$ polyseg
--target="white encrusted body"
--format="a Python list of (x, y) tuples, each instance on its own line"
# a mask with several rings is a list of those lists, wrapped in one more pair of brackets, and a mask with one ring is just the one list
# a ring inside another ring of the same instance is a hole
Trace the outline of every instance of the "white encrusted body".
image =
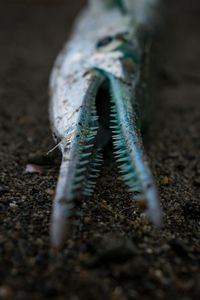
[(50, 83), (50, 94), (51, 98), (50, 107), (50, 118), (55, 136), (65, 144), (65, 140), (69, 142), (75, 133), (78, 120), (80, 107), (83, 105), (85, 95), (91, 83), (94, 79), (92, 75), (89, 71), (92, 69), (97, 68), (110, 72), (117, 77), (125, 80), (123, 69), (120, 59), (123, 54), (119, 51), (99, 51), (96, 47), (98, 41), (108, 36), (114, 36), (119, 33), (128, 32), (134, 39), (134, 27), (131, 19), (129, 15), (124, 15), (117, 9), (107, 11), (102, 8), (100, 10), (95, 7), (90, 7), (85, 10), (78, 19), (71, 38), (64, 47), (62, 51), (59, 55), (55, 63), (52, 73)]
[[(125, 98), (127, 100), (125, 112), (122, 115), (125, 126), (127, 122), (127, 116), (130, 118), (131, 97), (128, 96), (130, 92), (134, 92), (135, 80), (139, 72), (135, 72), (135, 66), (137, 69), (137, 54), (139, 59), (141, 53), (138, 36), (140, 25), (145, 26), (152, 6), (158, 0), (122, 0), (125, 9), (120, 9), (120, 3), (110, 9), (106, 8), (105, 3), (108, 4), (109, 0), (90, 0), (88, 7), (84, 10), (78, 19), (71, 37), (59, 55), (54, 65), (50, 81), (50, 119), (53, 132), (62, 152), (62, 160), (58, 182), (55, 195), (51, 226), (51, 237), (53, 246), (59, 246), (64, 238), (64, 230), (66, 221), (71, 215), (74, 204), (74, 191), (77, 181), (81, 181), (77, 174), (77, 165), (80, 161), (80, 153), (77, 152), (79, 145), (80, 128), (84, 130), (80, 123), (80, 117), (84, 111), (85, 116), (90, 115), (92, 101), (95, 102), (95, 97), (101, 84), (106, 77), (99, 72), (94, 72), (95, 69), (101, 70), (105, 73), (110, 76), (110, 82), (114, 79), (112, 86), (113, 90), (124, 83), (130, 89)], [(133, 158), (137, 160), (138, 172), (138, 177), (146, 194), (146, 187), (151, 190), (148, 196), (150, 204), (153, 214), (152, 218), (159, 220), (155, 212), (158, 207), (154, 208), (157, 203), (157, 195), (146, 161), (142, 154), (141, 144), (136, 134), (131, 137), (134, 142), (129, 152), (136, 153)], [(126, 50), (128, 55), (132, 53), (134, 57), (129, 58), (133, 67), (131, 72), (127, 71), (123, 60), (126, 55)], [(107, 44), (104, 48), (97, 45), (108, 37), (113, 37), (113, 42)], [(128, 41), (126, 48), (120, 50), (119, 40)], [(118, 88), (118, 91), (117, 98), (124, 92)], [(82, 109), (87, 101), (87, 111)], [(123, 133), (122, 138), (130, 135)], [(117, 102), (118, 108), (123, 104)], [(91, 164), (87, 160), (82, 162)]]

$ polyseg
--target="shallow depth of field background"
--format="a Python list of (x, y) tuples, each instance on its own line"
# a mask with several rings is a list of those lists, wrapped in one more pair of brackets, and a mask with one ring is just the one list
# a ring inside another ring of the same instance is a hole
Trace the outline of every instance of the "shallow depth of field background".
[(66, 241), (64, 249), (57, 253), (51, 252), (49, 244), (49, 219), (59, 166), (59, 158), (53, 157), (42, 166), (42, 173), (36, 174), (24, 173), (26, 166), (31, 160), (41, 158), (54, 144), (51, 135), (48, 117), (48, 79), (54, 59), (69, 35), (74, 18), (85, 2), (76, 0), (70, 1), (54, 0), (12, 0), (6, 1), (0, 0), (0, 279), (0, 299), (34, 299), (104, 300), (149, 299), (199, 299), (200, 287), (199, 264), (200, 255), (199, 230), (200, 207), (199, 202), (200, 180), (199, 143), (200, 121), (200, 41), (200, 2), (196, 0), (165, 1), (165, 25), (162, 32), (157, 38), (154, 44), (154, 50), (156, 65), (152, 76), (156, 76), (155, 96), (159, 105), (155, 108), (156, 112), (145, 136), (145, 146), (153, 172), (157, 181), (164, 213), (164, 228), (158, 229), (150, 224), (131, 200), (116, 171), (116, 166), (110, 152), (105, 153), (105, 164), (93, 197), (84, 201), (80, 218), (77, 226)]

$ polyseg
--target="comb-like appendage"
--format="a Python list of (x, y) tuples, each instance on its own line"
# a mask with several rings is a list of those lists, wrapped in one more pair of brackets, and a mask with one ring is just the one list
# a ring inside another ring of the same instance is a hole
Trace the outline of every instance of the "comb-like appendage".
[(112, 75), (108, 74), (111, 86), (112, 101), (111, 118), (111, 127), (113, 135), (114, 153), (120, 168), (120, 172), (122, 173), (122, 178), (128, 187), (128, 190), (133, 193), (134, 198), (138, 200), (145, 200), (147, 205), (147, 212), (152, 221), (159, 226), (161, 222), (161, 215), (159, 201), (157, 192), (154, 181), (145, 156), (136, 114), (136, 101), (134, 93), (134, 89), (117, 79)]
[(59, 177), (54, 202), (51, 225), (51, 236), (52, 244), (57, 247), (61, 245), (64, 237), (66, 225), (69, 222), (70, 218), (74, 216), (74, 210), (78, 199), (85, 194), (88, 194), (92, 192), (95, 186), (95, 177), (93, 176), (93, 170), (97, 168), (101, 162), (100, 157), (99, 150), (95, 148), (95, 140), (98, 130), (98, 117), (96, 113), (96, 108), (95, 104), (97, 91), (103, 80), (102, 74), (96, 72), (96, 76), (90, 86), (86, 95), (84, 105), (80, 108), (79, 121), (74, 136), (69, 144), (63, 141), (62, 146), (62, 152), (63, 154)]
[(56, 61), (51, 77), (50, 88), (51, 99), (50, 106), (50, 118), (54, 135), (59, 145), (63, 155), (54, 203), (51, 224), (51, 238), (53, 246), (61, 246), (64, 239), (65, 228), (75, 213), (76, 201), (85, 196), (92, 196), (102, 161), (102, 148), (113, 138), (114, 154), (118, 163), (122, 178), (135, 199), (144, 200), (150, 217), (155, 224), (160, 224), (161, 220), (160, 209), (156, 187), (144, 153), (140, 131), (139, 118), (136, 103), (141, 102), (135, 94), (139, 82), (143, 83), (141, 75), (144, 63), (143, 57), (145, 45), (148, 39), (147, 35), (150, 22), (154, 14), (156, 4), (158, 0), (90, 0), (88, 6), (79, 17), (73, 34), (68, 44), (64, 48)]

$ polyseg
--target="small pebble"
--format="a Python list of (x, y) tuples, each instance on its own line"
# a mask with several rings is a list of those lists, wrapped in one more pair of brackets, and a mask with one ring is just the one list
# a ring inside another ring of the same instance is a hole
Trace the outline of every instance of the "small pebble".
[(10, 203), (9, 206), (14, 212), (18, 207), (18, 206), (15, 201), (14, 201)]
[(8, 286), (0, 286), (0, 298), (3, 299), (9, 298), (13, 296), (13, 290)]
[(146, 251), (146, 253), (151, 254), (153, 254), (153, 250), (151, 248), (147, 248)]
[(124, 300), (126, 299), (121, 288), (120, 287), (116, 287), (112, 293), (111, 296), (111, 300)]
[(172, 181), (168, 176), (162, 176), (160, 179), (160, 184), (166, 186), (166, 185), (170, 185)]
[(91, 223), (91, 219), (92, 221), (91, 217), (87, 216), (89, 217), (85, 217), (84, 219), (84, 223), (87, 224)]
[(27, 164), (25, 169), (25, 173), (35, 173), (42, 174), (43, 172), (43, 167), (39, 166), (40, 165), (31, 164)]
[(142, 200), (138, 199), (140, 200), (136, 201), (136, 204), (139, 209), (143, 210), (147, 209), (147, 203), (145, 199), (140, 199)]
[(54, 190), (50, 188), (47, 188), (45, 191), (48, 195), (53, 196), (54, 194)]
[(163, 277), (162, 271), (160, 270), (155, 270), (155, 273), (154, 273), (156, 277), (160, 279), (161, 278)]

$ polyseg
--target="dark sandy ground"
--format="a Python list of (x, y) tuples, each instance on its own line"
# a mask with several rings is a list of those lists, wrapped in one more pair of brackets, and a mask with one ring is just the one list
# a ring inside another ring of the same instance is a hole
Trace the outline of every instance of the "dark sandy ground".
[(0, 299), (53, 299), (86, 300), (163, 299), (199, 299), (200, 289), (200, 234), (199, 230), (200, 210), (199, 202), (200, 182), (200, 164), (199, 159), (200, 141), (199, 137), (200, 127), (200, 43), (198, 39), (200, 32), (200, 2), (193, 0), (166, 1), (166, 30), (156, 43), (156, 55), (158, 63), (158, 75), (156, 95), (160, 103), (145, 140), (145, 145), (153, 171), (157, 180), (164, 212), (164, 226), (160, 229), (154, 228), (133, 204), (118, 178), (115, 165), (107, 154), (107, 162), (104, 168), (93, 198), (84, 201), (81, 216), (77, 226), (60, 253), (53, 253), (49, 247), (49, 219), (52, 203), (52, 193), (55, 188), (59, 165), (52, 158), (42, 174), (24, 174), (26, 164), (47, 151), (53, 146), (48, 119), (48, 96), (47, 89), (49, 73), (55, 57), (68, 35), (73, 20), (84, 1), (56, 1), (24, 1), (15, 1), (0, 1), (0, 157), (1, 164), (0, 173)]

